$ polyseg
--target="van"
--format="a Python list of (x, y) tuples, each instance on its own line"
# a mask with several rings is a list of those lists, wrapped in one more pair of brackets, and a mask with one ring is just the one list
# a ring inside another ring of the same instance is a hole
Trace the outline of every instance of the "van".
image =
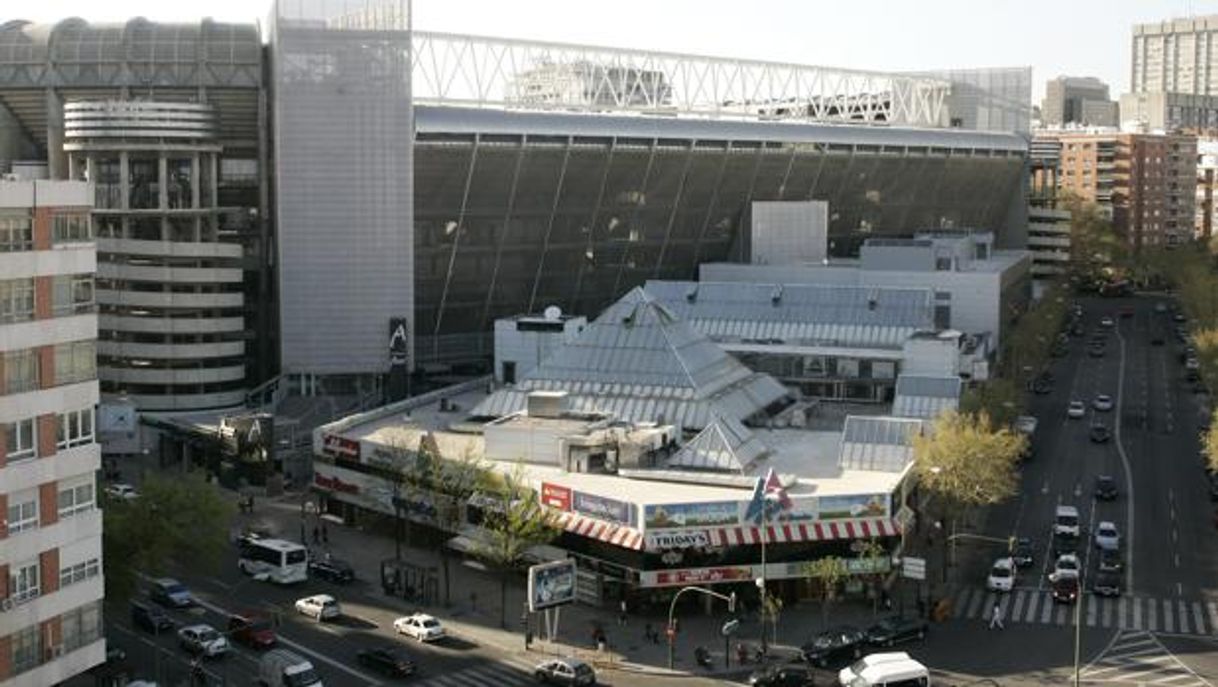
[(259, 684), (269, 687), (324, 687), (322, 682), (311, 663), (304, 658), (290, 651), (282, 649), (272, 649), (262, 656), (259, 666)]
[(1080, 522), (1079, 513), (1076, 507), (1067, 505), (1060, 505), (1056, 507), (1054, 524), (1053, 529), (1054, 534), (1062, 534), (1077, 537), (1080, 533)]
[(927, 668), (903, 651), (872, 654), (857, 661), (850, 666), (841, 670), (838, 676), (840, 684), (844, 687), (931, 687), (930, 673)]

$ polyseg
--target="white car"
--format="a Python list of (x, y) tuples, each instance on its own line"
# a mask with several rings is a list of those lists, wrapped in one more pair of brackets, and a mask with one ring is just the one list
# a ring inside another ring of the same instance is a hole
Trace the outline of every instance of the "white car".
[(1100, 394), (1095, 397), (1092, 406), (1096, 411), (1110, 411), (1113, 409), (1114, 405), (1112, 397), (1106, 394)]
[(1101, 327), (1110, 328), (1115, 326), (1115, 322), (1112, 317), (1108, 316), (1101, 317), (1100, 323)]
[(138, 497), (138, 493), (134, 486), (124, 483), (113, 483), (105, 487), (105, 493), (111, 498), (123, 500), (132, 500)]
[(1075, 400), (1069, 402), (1067, 413), (1068, 418), (1075, 419), (1079, 419), (1084, 417), (1086, 413), (1086, 409), (1085, 404), (1081, 401)]
[(1049, 575), (1051, 579), (1055, 579), (1066, 576), (1071, 576), (1078, 577), (1080, 573), (1080, 564), (1077, 555), (1071, 553), (1067, 553), (1059, 556), (1055, 563), (1053, 572)]
[(1120, 540), (1120, 536), (1115, 523), (1108, 521), (1101, 521), (1097, 526), (1094, 535), (1094, 539), (1096, 547), (1102, 550), (1106, 550), (1115, 551), (1119, 549)]
[(1010, 557), (997, 559), (993, 564), (990, 573), (987, 579), (986, 586), (989, 591), (1010, 592), (1013, 588), (1015, 577), (1015, 566), (1014, 562)]
[(227, 653), (229, 649), (229, 644), (226, 638), (210, 625), (200, 624), (183, 627), (178, 630), (179, 644), (190, 653), (212, 657)]
[(394, 628), (397, 633), (412, 637), (419, 641), (433, 641), (445, 637), (446, 633), (439, 621), (432, 616), (420, 612), (412, 615), (398, 618), (393, 623)]
[(331, 596), (324, 593), (300, 599), (295, 602), (295, 610), (304, 615), (313, 617), (319, 620), (324, 620), (338, 617), (341, 613), (339, 602)]
[(1185, 361), (1185, 366), (1187, 370), (1195, 370), (1199, 369), (1199, 361), (1194, 357), (1190, 357)]

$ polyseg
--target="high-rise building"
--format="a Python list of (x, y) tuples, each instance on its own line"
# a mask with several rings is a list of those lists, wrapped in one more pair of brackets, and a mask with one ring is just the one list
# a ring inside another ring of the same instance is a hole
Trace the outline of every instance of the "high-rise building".
[(1148, 93), (1129, 93), (1121, 95), (1120, 108), (1122, 126), (1134, 126), (1141, 131), (1188, 132), (1197, 133), (1218, 132), (1218, 95), (1198, 95), (1168, 92), (1152, 92)]
[(1085, 201), (1095, 202), (1112, 220), (1114, 227), (1126, 237), (1132, 246), (1174, 244), (1191, 237), (1194, 220), (1194, 197), (1196, 185), (1196, 138), (1188, 135), (1102, 132), (1042, 132), (1041, 136), (1057, 138), (1061, 143), (1061, 163), (1057, 181), (1059, 194), (1069, 193)]
[(1131, 93), (1175, 93), (1218, 96), (1218, 14), (1134, 25), (1132, 36)]
[(1108, 85), (1094, 77), (1074, 77), (1060, 76), (1046, 82), (1046, 91), (1041, 108), (1041, 123), (1045, 126), (1061, 126), (1069, 124), (1077, 124), (1087, 126), (1118, 126), (1117, 105), (1110, 98)]
[(95, 436), (94, 410), (99, 398), (95, 352), (98, 324), (93, 292), (96, 257), (90, 223), (91, 189), (84, 182), (13, 179), (0, 182), (0, 502), (0, 686), (35, 687), (57, 684), (104, 661), (105, 653), (102, 620), (102, 518), (97, 506), (95, 475), (100, 466), (100, 451)]
[(1194, 235), (1199, 238), (1209, 239), (1213, 236), (1215, 224), (1218, 219), (1218, 208), (1215, 204), (1215, 198), (1218, 194), (1218, 140), (1211, 138), (1197, 140), (1197, 185), (1195, 194), (1196, 216), (1194, 230)]

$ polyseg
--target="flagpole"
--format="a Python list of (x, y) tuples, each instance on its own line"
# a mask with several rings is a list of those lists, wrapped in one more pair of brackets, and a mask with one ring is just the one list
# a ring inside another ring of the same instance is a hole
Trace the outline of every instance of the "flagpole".
[(761, 552), (761, 576), (760, 580), (761, 600), (761, 652), (763, 656), (767, 653), (767, 635), (766, 631), (767, 609), (767, 600), (766, 579), (767, 575), (766, 562), (766, 549), (768, 537), (768, 505), (763, 499), (762, 508), (762, 529)]

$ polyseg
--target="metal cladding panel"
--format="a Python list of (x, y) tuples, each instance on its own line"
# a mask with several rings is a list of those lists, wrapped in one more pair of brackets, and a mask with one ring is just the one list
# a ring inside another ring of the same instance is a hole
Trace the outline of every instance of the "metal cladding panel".
[(844, 428), (839, 463), (842, 468), (899, 472), (913, 460), (913, 437), (922, 430), (921, 421), (909, 418), (848, 416)]
[(391, 318), (405, 317), (414, 332), (413, 213), (410, 76), (410, 34), (402, 2), (315, 0), (305, 3), (282, 0), (275, 5), (271, 34), (272, 88), (275, 143), (282, 370), (286, 373), (349, 374), (385, 373), (390, 367), (386, 329)]

